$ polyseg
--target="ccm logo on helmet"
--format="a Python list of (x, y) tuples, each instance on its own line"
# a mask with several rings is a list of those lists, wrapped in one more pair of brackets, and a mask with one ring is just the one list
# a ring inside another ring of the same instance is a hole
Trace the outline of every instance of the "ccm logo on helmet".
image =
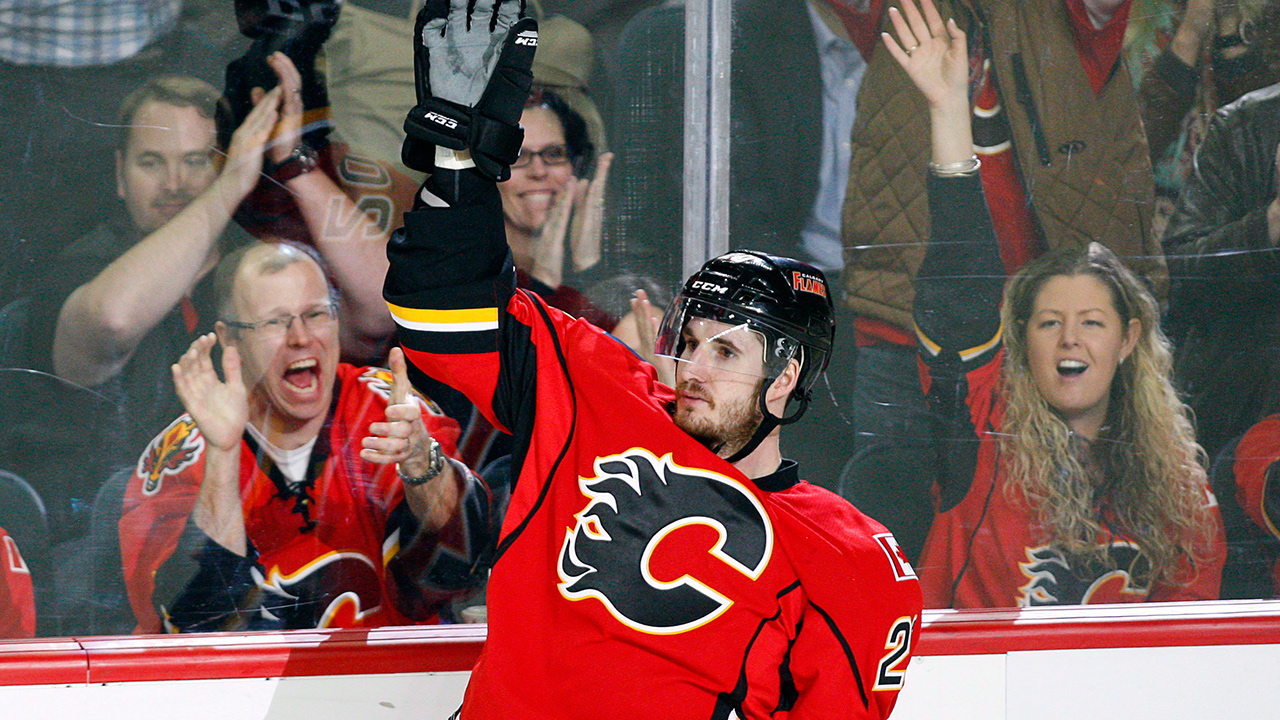
[(824, 282), (819, 278), (796, 271), (793, 271), (793, 288), (798, 291), (811, 293), (823, 297), (827, 297), (827, 291)]
[(536, 33), (528, 31), (521, 33), (514, 41), (515, 44), (528, 46), (532, 47), (536, 47), (538, 43), (538, 37)]
[(730, 291), (728, 287), (718, 285), (708, 281), (696, 281), (691, 284), (692, 289), (698, 290), (702, 290), (718, 294), (724, 294)]
[(425, 115), (425, 119), (443, 126), (449, 129), (456, 129), (458, 125), (457, 121), (434, 112), (429, 112)]

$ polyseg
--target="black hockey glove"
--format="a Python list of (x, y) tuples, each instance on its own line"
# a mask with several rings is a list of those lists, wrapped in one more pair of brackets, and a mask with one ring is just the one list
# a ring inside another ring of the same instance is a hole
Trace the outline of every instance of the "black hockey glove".
[[(329, 107), (329, 102), (324, 78), (316, 67), (316, 56), (328, 38), (340, 12), (341, 0), (296, 0), (287, 4), (267, 0), (235, 0), (238, 24), (243, 35), (254, 39), (249, 48), (242, 56), (227, 64), (224, 94), (231, 113), (229, 122), (220, 123), (220, 141), (223, 148), (228, 147), (231, 135), (252, 109), (251, 88), (260, 86), (265, 90), (276, 86), (277, 78), (266, 62), (267, 57), (277, 51), (284, 52), (294, 63), (302, 78), (301, 88), (304, 111)], [(303, 128), (306, 145), (314, 149), (324, 148), (330, 128), (328, 121)]]
[[(522, 18), (524, 0), (429, 0), (418, 15), (415, 27), (415, 67), (417, 104), (409, 113), (403, 126), (407, 136), (402, 149), (402, 160), (407, 167), (430, 173), (436, 168), (436, 146), (470, 154), (470, 163), (488, 180), (503, 182), (510, 176), (509, 166), (517, 159), (524, 135), (519, 122), (532, 80), (531, 66), (538, 40), (537, 23), (533, 18)], [(446, 167), (457, 170), (471, 165), (455, 156)]]

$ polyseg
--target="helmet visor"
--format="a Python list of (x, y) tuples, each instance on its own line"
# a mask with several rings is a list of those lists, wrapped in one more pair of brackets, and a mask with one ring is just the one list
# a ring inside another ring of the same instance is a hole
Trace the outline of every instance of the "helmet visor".
[(730, 307), (682, 295), (677, 297), (665, 315), (655, 345), (655, 354), (683, 363), (690, 363), (713, 370), (755, 380), (776, 377), (796, 353), (798, 345), (787, 338), (763, 330), (741, 313)]

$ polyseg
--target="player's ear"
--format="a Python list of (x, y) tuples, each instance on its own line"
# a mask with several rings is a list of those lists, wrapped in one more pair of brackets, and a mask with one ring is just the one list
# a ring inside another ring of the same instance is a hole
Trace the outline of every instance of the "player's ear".
[(800, 361), (793, 358), (773, 382), (767, 392), (766, 401), (771, 404), (777, 401), (786, 401), (797, 386), (800, 368)]

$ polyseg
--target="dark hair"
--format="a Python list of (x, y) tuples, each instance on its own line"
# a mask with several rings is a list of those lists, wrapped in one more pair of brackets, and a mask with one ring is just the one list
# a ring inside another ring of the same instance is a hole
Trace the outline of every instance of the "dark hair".
[(134, 116), (145, 103), (154, 102), (181, 107), (192, 107), (203, 117), (213, 119), (218, 122), (220, 114), (224, 112), (226, 103), (220, 92), (208, 83), (198, 78), (181, 75), (161, 75), (149, 79), (127, 95), (121, 103), (117, 116), (119, 131), (116, 148), (122, 150), (127, 146), (132, 133)]
[(565, 138), (565, 142), (575, 175), (582, 176), (587, 173), (594, 158), (594, 146), (590, 139), (585, 120), (578, 112), (574, 110), (562, 96), (550, 89), (534, 86), (524, 108), (545, 108), (551, 110), (560, 121)]

